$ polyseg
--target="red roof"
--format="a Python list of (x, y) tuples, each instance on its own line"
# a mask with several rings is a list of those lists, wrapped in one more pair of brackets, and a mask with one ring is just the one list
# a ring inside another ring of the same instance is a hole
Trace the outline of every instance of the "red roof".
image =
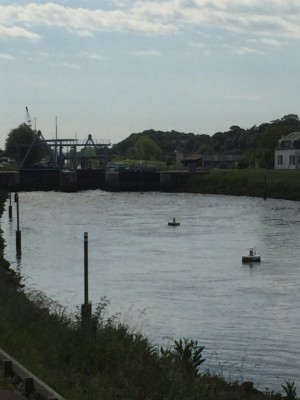
[(194, 154), (187, 156), (182, 159), (181, 161), (198, 161), (202, 159), (203, 157), (202, 155)]

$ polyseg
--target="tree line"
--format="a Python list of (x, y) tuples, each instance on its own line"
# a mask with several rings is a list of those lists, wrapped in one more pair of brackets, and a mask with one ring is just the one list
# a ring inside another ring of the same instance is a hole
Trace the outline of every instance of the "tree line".
[(111, 150), (115, 155), (128, 158), (148, 160), (158, 160), (170, 162), (174, 159), (176, 151), (181, 151), (185, 154), (241, 154), (245, 156), (246, 162), (253, 166), (255, 160), (259, 160), (259, 166), (265, 168), (272, 168), (274, 165), (274, 153), (278, 140), (283, 136), (296, 131), (300, 131), (300, 121), (298, 115), (294, 114), (289, 114), (279, 119), (275, 120), (268, 123), (264, 123), (258, 126), (255, 125), (247, 129), (242, 128), (236, 125), (231, 126), (228, 131), (218, 132), (211, 136), (205, 134), (183, 133), (172, 130), (167, 132), (151, 130), (146, 130), (140, 133), (133, 133), (127, 138), (119, 143), (114, 145)]
[[(112, 157), (152, 161), (163, 161), (170, 164), (174, 162), (176, 152), (180, 151), (186, 154), (190, 154), (194, 153), (203, 155), (224, 154), (238, 154), (245, 155), (246, 165), (254, 165), (255, 160), (259, 162), (259, 166), (263, 168), (272, 168), (274, 165), (274, 153), (278, 140), (283, 136), (296, 131), (300, 131), (300, 121), (298, 115), (294, 114), (288, 114), (281, 118), (258, 126), (255, 125), (247, 129), (242, 128), (236, 125), (231, 126), (228, 131), (218, 132), (211, 136), (204, 134), (186, 133), (175, 131), (158, 131), (151, 129), (138, 133), (133, 133), (124, 140), (114, 145), (108, 151), (109, 155)], [(5, 149), (2, 153), (4, 155), (17, 158), (18, 152), (22, 157), (26, 153), (36, 134), (29, 126), (23, 123), (19, 127), (12, 130), (8, 135), (6, 140)], [(32, 153), (27, 162), (38, 162), (47, 153), (47, 149), (41, 147)]]

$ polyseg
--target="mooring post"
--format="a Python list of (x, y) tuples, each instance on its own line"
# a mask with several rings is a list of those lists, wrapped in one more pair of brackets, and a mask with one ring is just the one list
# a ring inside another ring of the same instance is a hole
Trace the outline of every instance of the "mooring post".
[(88, 304), (88, 234), (86, 231), (84, 234), (84, 304)]
[(84, 232), (84, 304), (82, 304), (81, 310), (82, 318), (83, 320), (91, 317), (91, 304), (90, 304), (88, 299), (89, 295), (88, 290), (88, 232)]
[(11, 193), (10, 191), (9, 198), (9, 219), (12, 220), (12, 210), (11, 197)]
[(265, 174), (264, 179), (264, 200), (268, 199), (267, 198), (267, 178)]
[(17, 223), (16, 240), (16, 246), (17, 254), (20, 254), (21, 250), (21, 234), (19, 220), (19, 198), (18, 193), (15, 193), (15, 199), (17, 211)]

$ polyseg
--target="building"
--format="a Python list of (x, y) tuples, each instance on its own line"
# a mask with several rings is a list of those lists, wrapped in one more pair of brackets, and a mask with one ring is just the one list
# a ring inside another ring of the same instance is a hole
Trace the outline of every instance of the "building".
[(213, 168), (236, 168), (240, 166), (240, 162), (244, 160), (244, 155), (203, 155), (193, 154), (182, 158), (181, 163), (189, 168), (189, 170), (194, 170), (198, 168), (202, 168), (206, 169)]
[(190, 171), (193, 171), (197, 169), (202, 167), (202, 163), (203, 155), (193, 154), (191, 155), (190, 155), (183, 157), (180, 161), (182, 165), (187, 167)]
[(283, 137), (278, 141), (274, 156), (274, 169), (300, 169), (300, 132), (293, 132), (288, 135)]
[(241, 165), (239, 164), (246, 158), (242, 155), (236, 155), (204, 155), (203, 158), (203, 164), (204, 168), (237, 168)]

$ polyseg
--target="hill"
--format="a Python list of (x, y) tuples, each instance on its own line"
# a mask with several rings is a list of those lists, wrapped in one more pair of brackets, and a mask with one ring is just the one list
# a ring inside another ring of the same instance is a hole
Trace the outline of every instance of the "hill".
[(255, 125), (247, 129), (242, 128), (236, 125), (231, 126), (228, 131), (221, 132), (217, 132), (212, 136), (204, 134), (186, 133), (174, 131), (175, 130), (164, 132), (151, 129), (138, 133), (132, 133), (129, 137), (113, 146), (111, 150), (112, 154), (118, 157), (158, 161), (164, 161), (171, 164), (174, 160), (176, 151), (181, 151), (185, 154), (195, 153), (202, 154), (244, 154), (250, 166), (257, 158), (259, 161), (259, 165), (264, 168), (272, 168), (274, 165), (274, 149), (279, 138), (295, 131), (300, 131), (300, 121), (298, 115), (294, 114), (288, 114), (281, 118), (258, 126)]

